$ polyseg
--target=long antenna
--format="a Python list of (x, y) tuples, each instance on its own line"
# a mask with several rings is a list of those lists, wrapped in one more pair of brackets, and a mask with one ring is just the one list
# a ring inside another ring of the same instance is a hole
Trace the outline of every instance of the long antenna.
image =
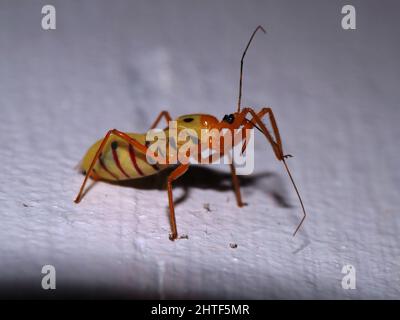
[(247, 51), (257, 31), (261, 29), (265, 34), (266, 32), (265, 30), (260, 24), (255, 30), (251, 36), (251, 37), (244, 51), (241, 59), (240, 76), (239, 91), (238, 104), (238, 108), (237, 112), (240, 112), (241, 106), (242, 88), (242, 84), (243, 66), (243, 61)]
[(284, 157), (282, 160), (291, 181), (297, 194), (299, 200), (303, 211), (303, 217), (301, 221), (295, 231), (293, 235), (294, 237), (300, 228), (304, 221), (306, 217), (306, 213), (301, 197), (296, 185), (288, 167), (284, 159)]

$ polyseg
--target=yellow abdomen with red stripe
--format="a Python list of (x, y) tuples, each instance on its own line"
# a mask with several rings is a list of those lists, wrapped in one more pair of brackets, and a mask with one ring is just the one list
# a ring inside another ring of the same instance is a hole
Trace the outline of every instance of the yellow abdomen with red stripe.
[[(167, 165), (154, 164), (153, 166), (146, 161), (146, 155), (142, 152), (136, 149), (126, 141), (116, 136), (112, 136), (105, 146), (101, 155), (95, 165), (91, 177), (95, 179), (109, 180), (114, 181), (120, 180), (135, 179), (155, 174), (167, 167)], [(99, 139), (95, 144), (93, 144), (85, 155), (81, 163), (80, 168), (84, 174), (87, 172), (103, 139)], [(145, 135), (143, 134), (128, 133), (129, 136), (145, 146)]]

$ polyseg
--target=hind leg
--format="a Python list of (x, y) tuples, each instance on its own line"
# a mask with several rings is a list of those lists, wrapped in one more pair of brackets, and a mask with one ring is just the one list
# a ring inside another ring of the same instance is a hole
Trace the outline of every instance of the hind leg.
[(115, 129), (108, 131), (100, 145), (90, 165), (80, 189), (79, 193), (75, 199), (75, 203), (80, 203), (84, 190), (86, 184), (89, 177), (93, 176), (97, 177), (97, 173), (93, 172), (94, 167), (100, 156), (105, 146), (111, 135), (115, 135), (123, 139), (136, 148), (144, 153), (148, 152), (147, 151), (147, 147), (143, 145), (134, 139), (133, 139), (123, 132)]
[(177, 239), (178, 235), (175, 216), (173, 197), (172, 188), (172, 182), (179, 178), (181, 176), (188, 170), (189, 166), (189, 164), (181, 164), (168, 176), (167, 185), (168, 190), (169, 210), (170, 216), (171, 232), (170, 237), (169, 237), (172, 241)]

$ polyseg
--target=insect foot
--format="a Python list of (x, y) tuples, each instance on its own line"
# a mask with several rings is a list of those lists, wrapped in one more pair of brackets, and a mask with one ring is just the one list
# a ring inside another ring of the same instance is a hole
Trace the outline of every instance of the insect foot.
[(169, 236), (169, 240), (174, 241), (177, 239), (177, 233), (170, 233)]
[(293, 156), (294, 155), (286, 154), (288, 155), (284, 155), (283, 158), (287, 159), (288, 158), (292, 158)]

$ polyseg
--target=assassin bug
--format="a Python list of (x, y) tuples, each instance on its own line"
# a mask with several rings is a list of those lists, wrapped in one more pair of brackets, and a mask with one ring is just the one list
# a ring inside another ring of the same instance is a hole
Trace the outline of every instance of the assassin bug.
[[(87, 152), (80, 165), (85, 177), (75, 201), (79, 203), (83, 195), (84, 189), (89, 177), (95, 180), (104, 180), (113, 181), (139, 178), (155, 174), (171, 166), (168, 161), (164, 164), (151, 164), (145, 159), (148, 148), (146, 141), (146, 134), (126, 133), (113, 129), (108, 131), (104, 138), (96, 142)], [(277, 159), (282, 161), (301, 204), (303, 216), (293, 235), (295, 235), (306, 218), (306, 212), (298, 190), (285, 160), (292, 155), (284, 155), (280, 134), (271, 108), (262, 108), (258, 113), (252, 107), (241, 108), (243, 69), (243, 61), (249, 47), (257, 31), (260, 30), (266, 33), (262, 26), (258, 26), (253, 32), (241, 58), (238, 104), (237, 111), (232, 114), (225, 115), (221, 121), (212, 115), (202, 114), (192, 114), (180, 116), (176, 119), (178, 130), (191, 129), (198, 133), (202, 130), (227, 130), (232, 132), (236, 129), (241, 129), (243, 143), (242, 154), (246, 147), (247, 136), (243, 133), (245, 129), (251, 129), (255, 128), (262, 133), (270, 144)], [(167, 188), (169, 204), (170, 223), (171, 229), (170, 240), (175, 240), (178, 236), (175, 215), (172, 188), (172, 183), (186, 172), (189, 167), (189, 163), (178, 163), (176, 168), (169, 175), (167, 181)], [(239, 183), (234, 164), (230, 164), (233, 186), (238, 206), (243, 206)], [(167, 111), (162, 111), (156, 119), (151, 128), (156, 128), (163, 117), (169, 123), (172, 119)], [(273, 136), (261, 119), (268, 114)], [(197, 141), (198, 146), (205, 145), (212, 147), (208, 141)], [(222, 149), (217, 149), (219, 157), (224, 155)], [(163, 131), (169, 131), (168, 127)], [(248, 115), (252, 119), (247, 119)]]

